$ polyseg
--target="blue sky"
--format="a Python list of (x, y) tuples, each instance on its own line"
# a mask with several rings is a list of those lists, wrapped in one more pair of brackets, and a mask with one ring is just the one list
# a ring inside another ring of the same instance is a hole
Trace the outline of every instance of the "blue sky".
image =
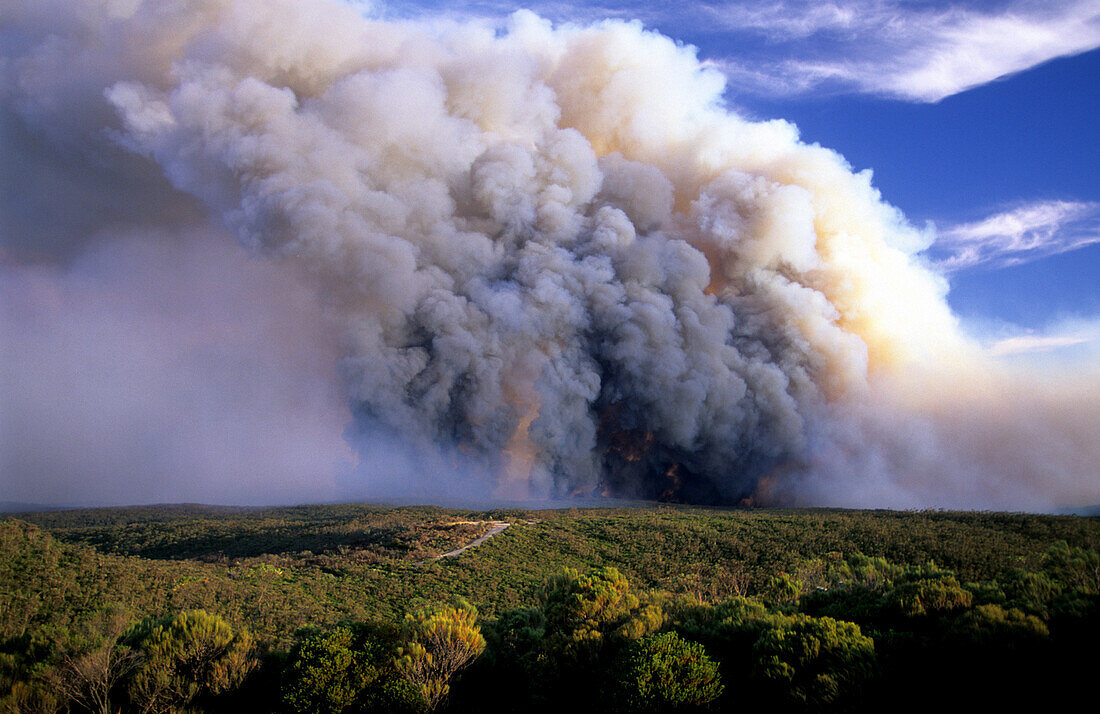
[[(772, 1), (746, 0), (739, 2), (602, 3), (530, 2), (522, 5), (555, 22), (589, 22), (604, 18), (633, 19), (698, 49), (699, 58), (727, 75), (730, 107), (753, 118), (785, 118), (797, 124), (804, 140), (839, 150), (856, 170), (871, 169), (885, 199), (902, 209), (916, 225), (934, 224), (938, 240), (924, 256), (951, 280), (950, 303), (969, 330), (1000, 354), (1047, 353), (1100, 344), (1100, 137), (1096, 124), (1100, 103), (1100, 0), (1001, 0), (985, 2), (902, 2), (894, 0)], [(491, 2), (448, 3), (454, 14), (503, 18), (520, 5)], [(418, 3), (392, 3), (381, 8), (384, 15), (417, 13)], [(424, 11), (437, 12), (432, 3), (422, 3)]]

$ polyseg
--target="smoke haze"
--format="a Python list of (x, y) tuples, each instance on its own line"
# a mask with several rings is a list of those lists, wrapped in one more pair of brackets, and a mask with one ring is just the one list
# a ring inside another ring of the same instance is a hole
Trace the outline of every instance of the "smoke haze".
[(1044, 509), (1100, 502), (1099, 381), (1097, 372), (1033, 375), (993, 362), (963, 335), (945, 302), (946, 283), (916, 256), (930, 242), (835, 152), (802, 143), (788, 122), (749, 122), (723, 107), (721, 75), (701, 67), (692, 50), (628, 22), (556, 27), (520, 11), (502, 29), (479, 23), (374, 20), (369, 9), (321, 0), (14, 0), (0, 21), (1, 240), (0, 499), (42, 502), (202, 501), (260, 503), (358, 498), (539, 498), (610, 495), (724, 503)]

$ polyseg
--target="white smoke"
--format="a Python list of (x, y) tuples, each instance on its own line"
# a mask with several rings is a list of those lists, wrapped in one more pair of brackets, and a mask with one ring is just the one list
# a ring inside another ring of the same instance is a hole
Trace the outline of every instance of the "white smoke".
[[(1076, 376), (1052, 386), (1002, 372), (961, 334), (944, 300), (947, 285), (912, 256), (929, 242), (834, 152), (801, 143), (789, 123), (744, 121), (721, 106), (722, 77), (701, 67), (691, 49), (622, 21), (554, 28), (528, 12), (516, 13), (503, 29), (477, 23), (385, 22), (331, 0), (18, 0), (0, 25), (4, 135), (17, 146), (4, 172), (23, 162), (54, 181), (56, 216), (44, 220), (24, 206), (28, 188), (4, 193), (6, 249), (17, 264), (82, 251), (104, 225), (138, 226), (152, 242), (174, 227), (218, 223), (279, 270), (303, 277), (340, 342), (341, 383), (355, 420), (346, 434), (359, 452), (361, 471), (335, 480), (369, 496), (372, 479), (386, 493), (451, 494), (471, 487), (506, 498), (605, 493), (723, 501), (756, 500), (851, 505), (1046, 507), (1100, 500), (1099, 448), (1088, 436), (1100, 413), (1095, 380)], [(15, 460), (0, 453), (5, 480), (25, 480), (27, 458)]]

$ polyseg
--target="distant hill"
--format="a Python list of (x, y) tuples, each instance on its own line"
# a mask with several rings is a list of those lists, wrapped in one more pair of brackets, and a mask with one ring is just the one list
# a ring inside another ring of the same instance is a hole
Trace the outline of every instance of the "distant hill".
[(62, 506), (41, 504), (9, 501), (0, 501), (0, 513), (40, 512), (46, 511), (61, 510), (72, 507), (70, 506)]

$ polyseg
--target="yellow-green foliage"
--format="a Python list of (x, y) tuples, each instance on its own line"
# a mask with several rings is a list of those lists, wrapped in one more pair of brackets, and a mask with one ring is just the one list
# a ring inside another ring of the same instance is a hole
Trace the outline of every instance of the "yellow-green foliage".
[(236, 632), (223, 620), (202, 610), (184, 611), (171, 618), (147, 619), (134, 628), (128, 638), (132, 646), (141, 652), (142, 660), (130, 683), (130, 699), (147, 711), (173, 711), (184, 708), (199, 695), (216, 695), (238, 686), (256, 663), (251, 636), (245, 631)]
[(462, 599), (457, 597), (452, 604), (425, 606), (406, 615), (403, 630), (405, 644), (398, 650), (397, 665), (399, 670), (421, 693), (430, 710), (434, 710), (449, 692), (449, 680), (456, 673), (469, 664), (484, 651), (486, 643), (477, 624), (477, 609)]
[(609, 638), (625, 641), (632, 641), (659, 630), (664, 623), (663, 609), (653, 595), (643, 594), (642, 598), (632, 592), (628, 579), (615, 568), (594, 568), (584, 575), (577, 570), (568, 568), (548, 579), (541, 593), (541, 606), (550, 645), (557, 652), (557, 656), (582, 661), (596, 657)]
[(614, 630), (613, 634), (619, 638), (629, 641), (633, 641), (652, 633), (656, 632), (665, 624), (665, 617), (663, 608), (659, 602), (647, 594), (637, 607), (630, 613), (628, 618)]
[(625, 619), (639, 604), (638, 598), (631, 593), (628, 580), (615, 568), (607, 567), (595, 569), (583, 575), (574, 569), (566, 568), (561, 574), (550, 577), (547, 581), (542, 594), (542, 605), (548, 628), (552, 631), (577, 635), (588, 632), (599, 632), (605, 625)]

